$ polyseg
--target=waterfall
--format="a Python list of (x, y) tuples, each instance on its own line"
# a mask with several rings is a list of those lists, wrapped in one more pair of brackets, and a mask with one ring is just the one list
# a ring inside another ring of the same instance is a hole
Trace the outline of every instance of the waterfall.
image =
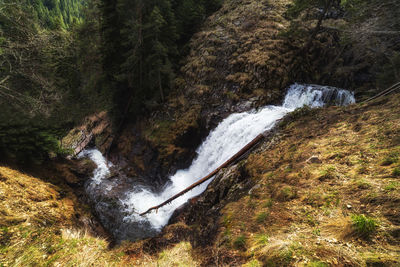
[(355, 103), (354, 93), (347, 90), (327, 86), (311, 85), (304, 85), (296, 83), (289, 87), (283, 105), (284, 107), (293, 109), (301, 107), (305, 105), (312, 107), (322, 107), (328, 104), (332, 104), (338, 106), (345, 106), (350, 104)]
[[(321, 107), (327, 104), (347, 105), (355, 102), (354, 94), (346, 90), (324, 86), (295, 84), (289, 87), (282, 106), (267, 106), (261, 109), (247, 112), (232, 114), (224, 120), (213, 130), (196, 151), (197, 155), (188, 169), (178, 171), (171, 177), (161, 193), (154, 193), (149, 186), (133, 185), (131, 189), (119, 197), (120, 204), (123, 209), (123, 225), (135, 225), (128, 231), (135, 231), (139, 233), (130, 233), (129, 237), (140, 238), (146, 237), (162, 229), (167, 223), (174, 210), (183, 204), (189, 199), (200, 194), (204, 191), (211, 180), (201, 185), (158, 210), (143, 217), (138, 215), (151, 207), (159, 204), (179, 192), (206, 175), (222, 164), (259, 134), (272, 128), (276, 122), (294, 109), (307, 105), (313, 107)], [(103, 157), (96, 149), (83, 152), (82, 156), (89, 156), (98, 166), (90, 183), (87, 188), (101, 186), (103, 180), (109, 173)], [(109, 182), (105, 182), (107, 190), (111, 190), (112, 186)]]
[(103, 179), (111, 174), (110, 173), (109, 167), (111, 163), (107, 163), (106, 159), (105, 159), (100, 151), (96, 149), (88, 149), (83, 151), (78, 155), (78, 159), (79, 158), (89, 157), (92, 161), (96, 163), (97, 167), (94, 171), (93, 176), (91, 180), (91, 184), (93, 184), (97, 185), (101, 184)]

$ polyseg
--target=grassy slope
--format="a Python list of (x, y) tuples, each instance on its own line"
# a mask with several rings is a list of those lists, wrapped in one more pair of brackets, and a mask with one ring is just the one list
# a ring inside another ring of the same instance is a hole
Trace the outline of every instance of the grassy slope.
[(0, 252), (0, 266), (48, 266), (59, 265), (63, 266), (67, 264), (88, 266), (97, 262), (112, 261), (100, 254), (107, 249), (108, 244), (104, 239), (91, 237), (87, 225), (91, 223), (92, 218), (88, 207), (82, 204), (69, 186), (59, 179), (55, 173), (46, 173), (50, 179), (34, 177), (12, 169), (3, 165), (0, 169)]
[[(248, 179), (252, 179), (256, 185), (250, 193), (224, 207), (220, 217), (215, 217), (212, 221), (218, 225), (217, 238), (209, 237), (207, 246), (201, 246), (180, 255), (184, 258), (189, 254), (204, 266), (216, 265), (223, 266), (325, 266), (398, 266), (400, 262), (400, 204), (400, 111), (399, 94), (369, 104), (327, 108), (314, 110), (306, 109), (298, 110), (280, 125), (278, 135), (272, 143), (267, 142), (245, 160), (237, 163), (247, 169)], [(179, 222), (167, 227), (160, 237), (134, 244), (124, 244), (128, 262), (135, 260), (137, 265), (149, 262), (148, 257), (154, 262), (165, 249), (188, 240), (198, 244), (195, 231), (200, 231), (197, 226), (198, 222), (189, 225)], [(318, 156), (319, 162), (314, 163), (306, 162), (312, 156)]]
[(143, 255), (137, 260), (125, 255), (129, 251), (126, 244), (114, 249), (109, 249), (110, 244), (105, 238), (93, 235), (92, 217), (89, 207), (82, 204), (73, 191), (64, 181), (59, 179), (55, 173), (47, 171), (44, 177), (38, 178), (4, 166), (0, 166), (0, 266), (134, 266), (177, 266), (198, 266), (197, 262), (191, 256), (191, 245), (185, 241), (161, 251), (158, 255)]
[[(347, 108), (334, 107), (303, 112), (293, 116), (296, 120), (284, 126), (280, 141), (271, 148), (250, 156), (246, 163), (246, 167), (251, 176), (260, 186), (252, 194), (226, 206), (220, 221), (220, 233), (215, 248), (222, 247), (251, 262), (255, 266), (262, 263), (270, 266), (326, 264), (343, 266), (347, 265), (354, 266), (398, 266), (400, 262), (400, 244), (399, 240), (400, 222), (400, 161), (400, 104), (398, 100), (399, 94), (383, 100), (381, 104), (357, 105)], [(368, 231), (367, 227), (355, 227), (357, 218), (368, 225), (368, 219), (372, 219), (378, 226)], [(314, 155), (318, 156), (322, 163), (306, 163), (307, 159)], [(355, 216), (365, 214), (367, 220)]]
[[(1, 225), (1, 263), (5, 266), (53, 266), (57, 264), (75, 266), (90, 266), (103, 263), (107, 266), (196, 266), (215, 257), (234, 259), (233, 266), (246, 263), (250, 266), (267, 265), (274, 266), (322, 266), (326, 264), (344, 266), (373, 266), (398, 266), (400, 254), (399, 232), (400, 226), (400, 183), (399, 179), (400, 127), (400, 111), (399, 94), (368, 105), (356, 105), (346, 108), (331, 107), (325, 109), (309, 110), (305, 109), (292, 115), (293, 121), (282, 126), (279, 141), (267, 149), (262, 147), (244, 162), (251, 179), (260, 185), (251, 194), (229, 204), (223, 209), (221, 218), (215, 218), (220, 231), (214, 243), (210, 244), (213, 253), (206, 254), (200, 249), (193, 250), (186, 235), (176, 236), (188, 227), (178, 224), (168, 227), (174, 231), (165, 231), (156, 250), (149, 248), (153, 243), (145, 241), (134, 244), (126, 243), (114, 249), (108, 249), (108, 241), (93, 236), (77, 223), (76, 217), (85, 216), (85, 211), (79, 207), (76, 197), (64, 188), (5, 167), (0, 167), (0, 186), (2, 201), (0, 205)], [(352, 215), (362, 215), (373, 219), (377, 225), (368, 236), (366, 227), (357, 229), (353, 224)], [(316, 154), (322, 163), (306, 163), (307, 159)]]
[[(108, 266), (195, 266), (202, 262), (218, 262), (218, 258), (236, 259), (230, 266), (246, 263), (250, 266), (267, 265), (297, 265), (324, 266), (324, 263), (335, 265), (398, 265), (399, 253), (399, 165), (397, 158), (400, 151), (400, 105), (393, 95), (390, 102), (376, 105), (323, 109), (296, 115), (294, 122), (284, 126), (280, 141), (271, 149), (261, 149), (244, 162), (250, 175), (260, 186), (254, 193), (226, 206), (219, 221), (219, 235), (214, 243), (210, 244), (213, 253), (206, 254), (201, 250), (191, 248), (186, 239), (175, 234), (188, 226), (175, 226), (178, 230), (165, 232), (161, 238), (167, 240), (156, 250), (148, 249), (149, 243), (128, 244), (109, 250), (107, 241), (92, 235), (75, 219), (88, 213), (79, 203), (68, 187), (55, 185), (5, 167), (0, 168), (0, 266), (58, 265), (89, 266), (102, 264)], [(229, 1), (193, 40), (193, 51), (183, 69), (184, 82), (185, 94), (171, 97), (167, 110), (178, 110), (171, 120), (149, 121), (145, 126), (145, 139), (159, 149), (162, 161), (175, 161), (175, 154), (182, 154), (175, 140), (199, 119), (201, 107), (197, 107), (192, 114), (193, 105), (204, 99), (222, 103), (221, 98), (211, 95), (222, 95), (233, 102), (238, 98), (262, 94), (266, 103), (278, 99), (281, 92), (274, 90), (287, 84), (288, 62), (290, 55), (278, 34), (287, 24), (281, 13), (285, 11), (286, 0), (277, 1), (281, 8), (275, 10), (264, 3), (249, 1)], [(352, 214), (365, 214), (377, 221), (378, 227), (368, 237), (360, 235), (352, 225)], [(312, 155), (318, 155), (322, 163), (309, 164), (304, 162)], [(221, 83), (229, 85), (229, 90), (220, 91)], [(121, 142), (120, 149), (131, 150)], [(126, 135), (127, 142), (132, 142), (133, 137)], [(264, 85), (267, 90), (257, 90)], [(137, 165), (143, 165), (139, 158)], [(236, 85), (239, 91), (232, 90)]]

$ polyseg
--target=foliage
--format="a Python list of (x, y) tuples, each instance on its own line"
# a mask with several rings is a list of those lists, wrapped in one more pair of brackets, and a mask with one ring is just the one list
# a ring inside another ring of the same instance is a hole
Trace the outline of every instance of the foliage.
[(34, 4), (30, 5), (24, 0), (5, 0), (0, 3), (0, 41), (1, 45), (0, 62), (0, 125), (3, 136), (0, 141), (0, 147), (6, 155), (20, 159), (37, 158), (42, 159), (50, 152), (59, 153), (58, 140), (61, 133), (66, 131), (86, 114), (91, 107), (87, 103), (90, 98), (96, 99), (95, 94), (84, 95), (80, 90), (80, 74), (77, 68), (77, 51), (72, 33), (61, 30), (50, 30), (42, 27), (43, 21), (36, 15)]
[(234, 241), (233, 242), (233, 246), (237, 249), (244, 249), (246, 245), (246, 237), (243, 235), (239, 235), (241, 236), (236, 237)]
[(400, 183), (398, 182), (390, 182), (384, 189), (387, 191), (393, 191), (400, 187)]
[[(295, 0), (286, 13), (287, 18), (291, 20), (290, 27), (280, 34), (287, 38), (300, 49), (297, 61), (299, 65), (292, 73), (293, 79), (309, 80), (320, 83), (335, 83), (339, 80), (338, 86), (352, 87), (375, 86), (380, 90), (384, 90), (399, 80), (399, 54), (400, 48), (397, 34), (400, 29), (400, 23), (395, 18), (400, 15), (400, 2), (388, 0), (381, 1), (376, 0)], [(365, 76), (361, 79), (352, 76), (347, 73), (352, 72), (358, 75), (362, 72)], [(359, 62), (368, 62), (369, 68), (358, 68)], [(314, 59), (322, 53), (327, 53), (319, 62)], [(361, 53), (366, 49), (371, 53)], [(328, 59), (328, 54), (331, 59), (326, 61), (323, 59)], [(336, 71), (333, 71), (333, 66), (336, 66)], [(341, 69), (346, 69), (345, 73)]]
[(378, 226), (378, 222), (374, 219), (364, 215), (365, 214), (360, 214), (362, 215), (352, 215), (351, 218), (352, 224), (356, 232), (360, 235), (366, 237), (370, 236), (371, 234), (375, 232)]
[(23, 162), (31, 160), (31, 159), (38, 163), (47, 158), (49, 152), (59, 153), (63, 153), (59, 146), (59, 142), (57, 137), (60, 133), (56, 130), (52, 130), (39, 125), (12, 125), (0, 126), (0, 151), (2, 155), (6, 155), (7, 157), (16, 159)]
[(322, 170), (320, 174), (321, 174), (320, 178), (318, 179), (322, 180), (329, 179), (334, 179), (336, 176), (336, 168), (333, 166), (328, 166), (323, 170)]
[(218, 8), (220, 4), (220, 0), (204, 0), (200, 1), (186, 0), (176, 0), (148, 1), (138, 0), (134, 1), (122, 0), (116, 1), (102, 0), (99, 4), (102, 22), (100, 28), (102, 36), (100, 47), (105, 80), (109, 87), (113, 89), (114, 114), (122, 118), (129, 112), (134, 115), (139, 113), (159, 102), (163, 102), (165, 97), (171, 89), (180, 58), (185, 53), (183, 48), (191, 36), (205, 17)]
[(262, 223), (268, 218), (268, 214), (266, 212), (262, 212), (258, 214), (256, 218), (256, 220), (258, 223)]
[(83, 22), (81, 11), (85, 3), (85, 0), (27, 0), (27, 3), (31, 5), (34, 11), (34, 15), (38, 18), (42, 26), (53, 30), (58, 29), (66, 29), (72, 26)]
[(260, 267), (262, 266), (261, 262), (256, 259), (254, 259), (252, 260), (242, 266), (246, 267)]
[(259, 234), (261, 235), (257, 235), (257, 244), (260, 245), (267, 245), (269, 241), (269, 236), (265, 234)]
[(400, 168), (398, 167), (394, 169), (393, 168), (392, 175), (396, 177), (400, 177)]

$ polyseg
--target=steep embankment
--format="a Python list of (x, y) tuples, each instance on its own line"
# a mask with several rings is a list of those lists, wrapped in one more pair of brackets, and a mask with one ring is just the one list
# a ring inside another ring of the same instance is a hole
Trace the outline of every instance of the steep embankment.
[(219, 175), (202, 196), (193, 200), (164, 232), (163, 236), (135, 245), (134, 255), (139, 256), (143, 251), (153, 254), (169, 244), (188, 239), (195, 248), (194, 252), (204, 265), (238, 266), (247, 262), (251, 266), (330, 266), (396, 266), (400, 263), (399, 232), (400, 167), (399, 163), (400, 145), (400, 104), (397, 100), (399, 94), (369, 104), (311, 110), (306, 108), (296, 111), (282, 122), (275, 137), (267, 141), (246, 159), (227, 169)]
[(137, 123), (126, 126), (117, 141), (112, 154), (115, 161), (119, 162), (123, 170), (131, 176), (145, 177), (155, 185), (164, 183), (168, 174), (173, 174), (177, 169), (188, 167), (195, 154), (195, 150), (209, 131), (216, 127), (219, 122), (233, 112), (242, 112), (261, 105), (279, 102), (284, 94), (284, 90), (290, 82), (289, 77), (290, 63), (295, 52), (289, 49), (284, 38), (278, 34), (290, 24), (283, 16), (288, 0), (280, 0), (270, 4), (265, 1), (224, 1), (222, 8), (209, 18), (198, 33), (189, 41), (190, 53), (183, 61), (181, 71), (175, 81), (175, 89), (161, 108), (146, 116), (138, 119)]
[(290, 16), (290, 8), (294, 6), (294, 1), (286, 0), (273, 1), (237, 0), (226, 0), (220, 9), (207, 19), (201, 29), (192, 38), (188, 46), (190, 51), (186, 58), (182, 60), (182, 66), (175, 80), (174, 88), (163, 104), (124, 128), (111, 153), (113, 160), (121, 165), (121, 170), (132, 177), (142, 177), (157, 187), (163, 184), (166, 177), (181, 168), (188, 167), (195, 154), (194, 149), (199, 146), (204, 137), (231, 113), (246, 111), (254, 107), (278, 103), (283, 97), (285, 89), (294, 82), (313, 83), (334, 86), (356, 91), (357, 98), (363, 99), (390, 85), (395, 81), (399, 70), (398, 59), (399, 44), (396, 32), (397, 23), (382, 14), (392, 14), (393, 18), (400, 7), (393, 1), (363, 3), (357, 8), (335, 7), (326, 15), (317, 34), (312, 34), (320, 14), (314, 3), (308, 5), (313, 6), (296, 18)]
[[(91, 236), (95, 233), (107, 236), (104, 230), (91, 213), (90, 208), (84, 201), (83, 190), (80, 188), (87, 177), (94, 168), (93, 163), (86, 161), (81, 161), (74, 164), (66, 162), (53, 162), (51, 167), (43, 166), (29, 171), (30, 175), (6, 166), (0, 166), (0, 266), (43, 266), (66, 265), (67, 263), (89, 265), (98, 262), (102, 262), (102, 258), (97, 259), (97, 254), (107, 249), (108, 243), (104, 238), (95, 238)], [(89, 255), (92, 250), (96, 251), (96, 254)]]
[[(126, 243), (114, 249), (107, 249), (108, 242), (85, 232), (87, 218), (92, 218), (86, 207), (81, 204), (71, 188), (82, 183), (75, 175), (57, 170), (45, 174), (29, 176), (5, 167), (0, 168), (0, 227), (0, 266), (68, 264), (88, 266), (103, 264), (122, 266), (226, 265), (235, 266), (246, 263), (250, 266), (308, 265), (312, 266), (339, 265), (397, 266), (399, 262), (399, 159), (400, 105), (397, 95), (368, 105), (357, 105), (347, 108), (303, 109), (292, 115), (279, 126), (277, 136), (265, 143), (249, 157), (219, 174), (206, 192), (178, 214), (159, 237), (135, 243)], [(316, 82), (353, 88), (373, 88), (377, 74), (387, 62), (386, 56), (393, 61), (382, 74), (394, 76), (396, 60), (385, 52), (399, 49), (390, 43), (395, 39), (391, 31), (383, 32), (381, 20), (395, 2), (379, 5), (380, 11), (366, 20), (360, 28), (355, 21), (348, 37), (342, 40), (338, 23), (347, 23), (343, 20), (329, 19), (326, 30), (313, 43), (309, 54), (297, 54), (309, 36), (297, 40), (287, 32), (290, 22), (285, 13), (291, 1), (226, 0), (221, 9), (206, 21), (202, 30), (194, 36), (190, 44), (191, 52), (184, 61), (180, 74), (175, 81), (176, 89), (161, 108), (125, 127), (110, 155), (127, 181), (120, 179), (124, 186), (130, 186), (132, 180), (160, 186), (178, 168), (188, 166), (204, 136), (230, 113), (279, 101), (286, 86), (293, 81)], [(87, 135), (95, 124), (76, 134), (72, 142), (90, 142)], [(107, 134), (93, 140), (107, 146), (112, 142)], [(309, 20), (303, 26), (309, 30), (316, 20)], [(368, 31), (372, 22), (375, 31)], [(105, 124), (100, 124), (99, 131), (103, 131)], [(383, 60), (375, 64), (378, 55)], [(340, 47), (341, 41), (350, 42)]]
[(106, 240), (79, 232), (79, 225), (87, 215), (71, 191), (61, 184), (55, 184), (53, 179), (40, 179), (2, 167), (0, 183), (2, 193), (1, 212), (1, 263), (6, 266), (22, 264), (51, 264), (71, 262), (85, 266), (102, 262), (117, 266), (173, 266), (177, 264), (213, 266), (217, 265), (236, 266), (247, 263), (251, 266), (317, 265), (359, 266), (396, 266), (399, 262), (399, 200), (400, 110), (399, 95), (394, 95), (368, 104), (358, 104), (348, 107), (334, 107), (312, 110), (304, 108), (293, 113), (280, 124), (274, 137), (266, 141), (246, 159), (220, 173), (206, 192), (191, 202), (158, 237), (134, 243), (126, 243), (114, 249), (108, 250)]

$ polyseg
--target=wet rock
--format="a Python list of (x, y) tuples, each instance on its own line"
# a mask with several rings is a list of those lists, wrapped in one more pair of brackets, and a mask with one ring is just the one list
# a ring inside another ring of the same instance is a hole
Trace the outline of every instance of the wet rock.
[(241, 164), (232, 166), (221, 171), (209, 185), (206, 191), (201, 195), (191, 199), (183, 206), (175, 211), (169, 222), (170, 224), (182, 221), (189, 225), (195, 226), (193, 241), (194, 246), (201, 246), (210, 242), (210, 237), (214, 236), (218, 226), (215, 222), (215, 218), (217, 218), (221, 209), (228, 203), (236, 200), (247, 193), (250, 188), (254, 187), (254, 182), (249, 179), (244, 167)]
[(85, 187), (89, 197), (90, 202), (95, 211), (95, 213), (101, 223), (111, 234), (117, 244), (125, 240), (129, 240), (133, 241), (154, 236), (159, 232), (152, 228), (148, 222), (144, 221), (134, 221), (129, 219), (129, 214), (125, 212), (126, 208), (120, 199), (131, 191), (133, 183), (137, 184), (137, 182), (134, 178), (130, 178), (122, 174), (114, 179), (103, 180), (100, 184), (90, 181), (88, 181)]
[(99, 150), (105, 153), (108, 149), (112, 142), (112, 136), (111, 121), (108, 116), (107, 112), (101, 112), (99, 113), (85, 118), (84, 122), (80, 126), (73, 129), (62, 139), (62, 148), (66, 150), (70, 150), (71, 154), (70, 158), (74, 157), (86, 148), (90, 144), (95, 144)]
[(85, 179), (91, 176), (94, 170), (97, 166), (96, 165), (92, 160), (88, 159), (78, 159), (80, 160), (76, 160), (69, 162), (71, 163), (70, 167), (69, 167), (72, 172), (77, 176)]
[(83, 159), (81, 160), (73, 160), (55, 164), (54, 166), (58, 174), (71, 186), (83, 186), (84, 182), (91, 177), (93, 172), (97, 165), (92, 161), (88, 159)]

